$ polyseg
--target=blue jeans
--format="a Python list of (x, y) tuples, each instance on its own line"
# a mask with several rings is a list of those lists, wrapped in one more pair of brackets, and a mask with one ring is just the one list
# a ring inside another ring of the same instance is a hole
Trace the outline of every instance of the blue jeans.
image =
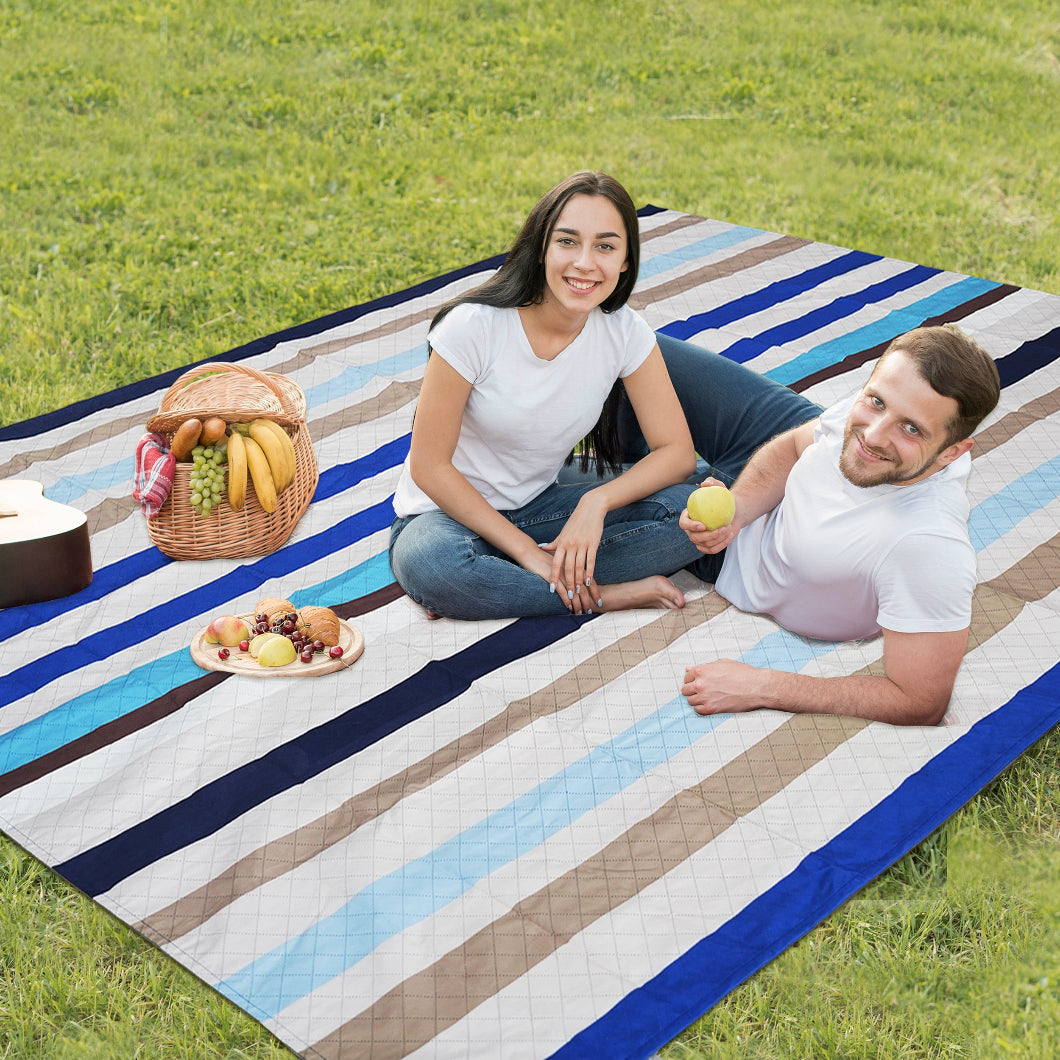
[[(821, 410), (809, 400), (743, 366), (688, 343), (660, 334), (657, 339), (688, 423), (700, 462), (696, 472), (685, 481), (607, 515), (595, 567), (595, 581), (605, 585), (688, 569), (706, 581), (715, 581), (722, 557), (700, 555), (677, 523), (689, 495), (709, 474), (730, 486), (754, 450), (777, 434), (818, 415)], [(396, 519), (390, 531), (390, 564), (398, 582), (410, 597), (436, 614), (472, 620), (570, 613), (542, 578), (517, 565), (483, 539), (439, 511)], [(501, 513), (540, 544), (556, 538), (583, 494), (600, 483), (600, 478), (566, 470), (560, 480), (522, 508)], [(624, 462), (633, 463), (649, 451), (627, 399), (618, 415)]]

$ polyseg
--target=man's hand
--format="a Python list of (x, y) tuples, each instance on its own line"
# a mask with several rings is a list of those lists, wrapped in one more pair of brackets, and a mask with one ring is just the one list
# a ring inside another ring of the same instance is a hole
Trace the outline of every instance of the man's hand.
[[(708, 530), (703, 523), (691, 518), (686, 508), (682, 513), (679, 520), (679, 525), (700, 552), (706, 554), (717, 554), (726, 548), (734, 538), (742, 525), (740, 518), (739, 505), (737, 501), (737, 510), (732, 521), (727, 525), (712, 531)], [(719, 479), (707, 478), (699, 485), (703, 486), (724, 485)]]
[(704, 715), (745, 712), (766, 705), (756, 692), (766, 672), (726, 658), (712, 662), (698, 665), (686, 669), (681, 691), (696, 712)]

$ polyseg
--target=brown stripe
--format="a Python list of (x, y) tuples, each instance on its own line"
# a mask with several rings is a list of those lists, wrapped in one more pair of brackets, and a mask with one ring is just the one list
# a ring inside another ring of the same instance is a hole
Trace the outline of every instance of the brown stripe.
[(865, 727), (866, 722), (833, 716), (795, 715), (764, 739), (695, 786), (686, 789), (574, 869), (552, 881), (421, 972), (410, 977), (378, 999), (372, 1006), (314, 1045), (306, 1052), (331, 1060), (371, 1055), (374, 1060), (403, 1057), (424, 1045), (548, 957), (569, 940), (686, 861), (739, 820), (794, 781)]
[(5, 463), (0, 465), (0, 479), (16, 476), (38, 462), (55, 460), (92, 444), (114, 438), (135, 427), (144, 425), (146, 417), (137, 413), (104, 423), (41, 449), (17, 453)]
[(1009, 595), (1025, 602), (1035, 602), (1043, 599), (1060, 584), (1060, 533), (1051, 539), (1039, 545), (1018, 563), (986, 583), (992, 590)]
[(975, 445), (971, 454), (976, 458), (1007, 441), (1029, 426), (1047, 418), (1060, 410), (1060, 387), (1042, 396), (1028, 402), (1018, 410), (1008, 413), (988, 428), (975, 434)]
[(249, 853), (212, 880), (134, 925), (136, 930), (159, 942), (178, 939), (239, 897), (297, 868), (399, 803), (414, 792), (422, 790), (538, 718), (555, 714), (616, 679), (635, 665), (660, 652), (677, 639), (718, 614), (729, 605), (714, 592), (663, 615), (605, 648), (541, 689), (510, 704), (504, 711), (395, 775), (389, 777), (313, 821)]
[(770, 242), (753, 247), (726, 259), (707, 265), (648, 289), (636, 291), (629, 300), (630, 307), (641, 310), (658, 301), (678, 295), (703, 284), (718, 280), (793, 251), (809, 244), (808, 240), (783, 236)]
[[(223, 672), (212, 671), (170, 690), (146, 704), (89, 732), (38, 758), (0, 776), (0, 798), (14, 790), (149, 726), (175, 712), (231, 675)], [(399, 585), (393, 583), (365, 596), (332, 608), (342, 618), (349, 619), (383, 606), (404, 595)]]
[[(792, 390), (800, 393), (821, 382), (854, 370), (882, 355), (891, 340), (886, 340), (869, 349), (851, 355), (789, 385)], [(949, 322), (955, 322), (1001, 300), (1021, 289), (1012, 285), (1001, 285), (944, 313), (924, 320), (917, 326), (933, 326)]]
[(698, 216), (685, 214), (646, 232), (641, 231), (640, 236), (641, 245), (655, 239), (689, 227), (702, 223), (708, 219)]
[(119, 718), (114, 719), (50, 752), (0, 776), (0, 797), (16, 789), (113, 743), (168, 716), (211, 689), (230, 675), (215, 671), (207, 673), (165, 693), (161, 696)]

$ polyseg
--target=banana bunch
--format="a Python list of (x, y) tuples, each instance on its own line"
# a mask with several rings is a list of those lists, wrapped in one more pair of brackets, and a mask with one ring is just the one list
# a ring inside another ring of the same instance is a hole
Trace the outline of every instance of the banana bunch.
[(228, 501), (233, 510), (240, 510), (245, 501), (248, 474), (263, 510), (270, 513), (276, 510), (278, 496), (291, 484), (295, 475), (295, 452), (291, 439), (279, 424), (264, 418), (258, 418), (247, 424), (232, 424), (228, 450)]

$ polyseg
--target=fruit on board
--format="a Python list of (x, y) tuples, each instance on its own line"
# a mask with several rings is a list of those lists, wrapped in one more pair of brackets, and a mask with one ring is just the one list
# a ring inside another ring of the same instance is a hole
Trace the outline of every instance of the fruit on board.
[(202, 427), (201, 421), (196, 418), (189, 418), (183, 422), (174, 434), (170, 444), (170, 451), (178, 462), (188, 461), (194, 448), (198, 443)]
[(687, 510), (690, 517), (701, 523), (709, 530), (715, 530), (727, 525), (731, 522), (735, 514), (735, 503), (732, 493), (725, 487), (718, 484), (699, 488), (690, 495), (687, 502)]
[(265, 418), (257, 418), (249, 424), (249, 435), (261, 447), (269, 466), (277, 494), (282, 493), (293, 480), (295, 475), (295, 452), (291, 439), (279, 424)]
[(340, 626), (338, 616), (330, 608), (315, 606), (303, 606), (298, 613), (300, 630), (304, 639), (311, 641), (319, 640), (326, 646), (333, 646), (339, 643)]
[(249, 645), (249, 652), (253, 658), (257, 659), (263, 646), (269, 641), (273, 639), (284, 639), (281, 634), (275, 633), (270, 631), (258, 634), (251, 639)]
[(228, 442), (228, 481), (227, 492), (228, 502), (231, 508), (236, 511), (241, 510), (245, 501), (248, 470), (244, 439), (238, 432), (233, 431)]
[(205, 446), (212, 446), (225, 436), (227, 425), (221, 417), (215, 416), (209, 416), (202, 421), (202, 427), (198, 442)]
[(237, 616), (223, 615), (216, 618), (209, 624), (205, 632), (204, 639), (206, 643), (218, 643), (228, 647), (238, 646), (240, 642), (248, 637), (249, 630), (245, 621)]
[(283, 666), (294, 661), (298, 653), (293, 643), (286, 636), (274, 635), (262, 644), (257, 655), (257, 660), (260, 665), (271, 667)]
[(259, 444), (252, 437), (245, 437), (244, 442), (249, 472), (259, 504), (266, 512), (271, 513), (275, 511), (277, 504), (277, 496), (275, 482), (267, 459)]

